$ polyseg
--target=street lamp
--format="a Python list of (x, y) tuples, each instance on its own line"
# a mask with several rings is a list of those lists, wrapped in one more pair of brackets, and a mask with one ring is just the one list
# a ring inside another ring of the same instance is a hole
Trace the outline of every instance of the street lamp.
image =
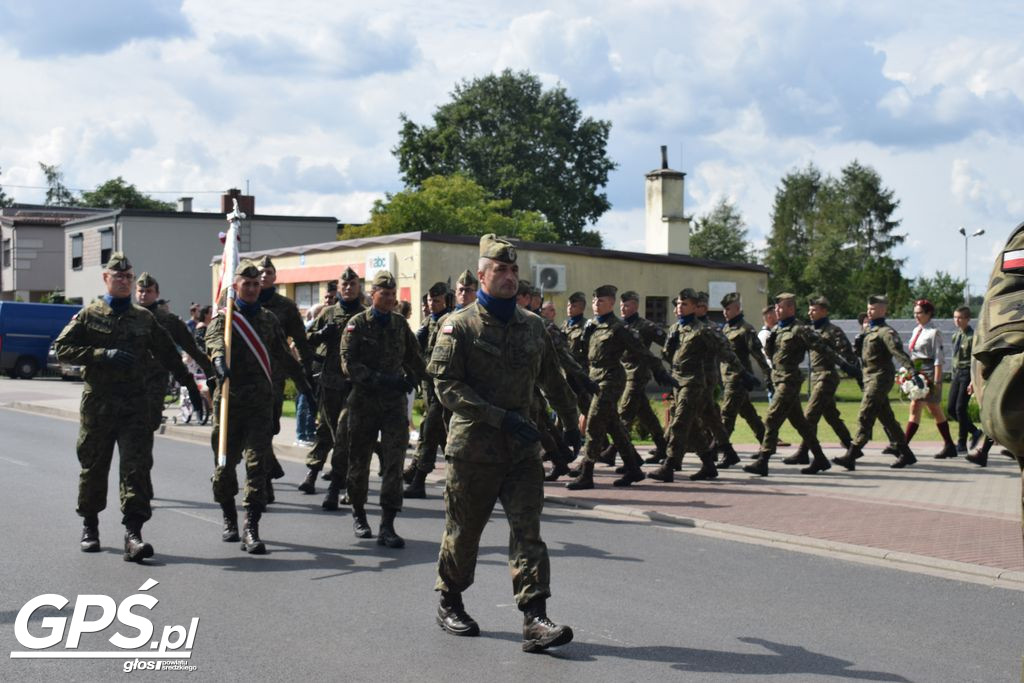
[(965, 279), (964, 292), (964, 304), (969, 306), (969, 289), (968, 266), (968, 242), (969, 238), (979, 236), (985, 233), (985, 229), (980, 229), (969, 235), (964, 227), (959, 228), (959, 232), (964, 238), (964, 259), (965, 263), (964, 268)]

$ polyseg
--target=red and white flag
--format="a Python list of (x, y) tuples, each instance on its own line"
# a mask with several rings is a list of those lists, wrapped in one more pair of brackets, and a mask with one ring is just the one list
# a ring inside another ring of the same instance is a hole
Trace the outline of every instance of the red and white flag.
[(239, 210), (237, 200), (235, 198), (232, 212), (226, 215), (229, 225), (228, 231), (219, 235), (224, 245), (222, 260), (222, 271), (213, 302), (214, 310), (218, 309), (223, 293), (229, 289), (233, 280), (234, 274), (239, 262), (238, 246), (240, 221), (246, 215)]
[(1024, 269), (1024, 250), (1012, 250), (1003, 252), (1002, 267), (1002, 271), (1017, 270)]

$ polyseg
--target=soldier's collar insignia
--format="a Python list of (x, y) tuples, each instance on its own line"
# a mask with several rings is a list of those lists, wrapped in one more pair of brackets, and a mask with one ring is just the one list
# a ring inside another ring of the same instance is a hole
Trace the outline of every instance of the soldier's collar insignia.
[(1010, 250), (1003, 252), (1001, 272), (1024, 272), (1024, 250)]

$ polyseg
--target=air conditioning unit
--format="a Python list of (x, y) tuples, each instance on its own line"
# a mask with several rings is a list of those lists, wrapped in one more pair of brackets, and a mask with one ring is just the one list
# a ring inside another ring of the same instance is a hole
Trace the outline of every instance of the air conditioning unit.
[(562, 292), (566, 291), (566, 265), (542, 264), (537, 264), (533, 266), (533, 280), (532, 284), (545, 292)]

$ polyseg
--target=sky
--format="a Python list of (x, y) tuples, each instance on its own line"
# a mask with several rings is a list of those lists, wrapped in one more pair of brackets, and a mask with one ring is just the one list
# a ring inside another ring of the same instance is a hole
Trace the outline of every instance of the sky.
[(250, 188), (259, 213), (331, 215), (345, 222), (365, 222), (374, 200), (403, 188), (395, 156), (400, 113), (423, 125), (459, 82), (509, 68), (534, 72), (549, 86), (563, 85), (588, 116), (611, 121), (608, 154), (618, 165), (605, 188), (613, 207), (596, 223), (610, 249), (642, 250), (644, 174), (660, 165), (659, 145), (668, 145), (670, 166), (686, 173), (685, 211), (700, 217), (724, 196), (741, 210), (753, 242), (762, 247), (770, 226), (773, 200), (782, 176), (812, 163), (834, 176), (852, 159), (875, 168), (899, 200), (906, 276), (964, 275), (964, 241), (957, 229), (986, 232), (970, 240), (967, 270), (973, 291), (982, 288), (1008, 235), (1024, 218), (1024, 187), (1012, 179), (1024, 164), (1024, 12), (1013, 2), (828, 2), (713, 1), (525, 2), (394, 0), (389, 2), (97, 0), (90, 2), (0, 0), (0, 67), (6, 92), (0, 112), (0, 185), (19, 202), (42, 202), (44, 178), (37, 162), (60, 165), (68, 187), (87, 190), (116, 175), (163, 200), (194, 196), (194, 210), (219, 211), (219, 194), (228, 187)]

